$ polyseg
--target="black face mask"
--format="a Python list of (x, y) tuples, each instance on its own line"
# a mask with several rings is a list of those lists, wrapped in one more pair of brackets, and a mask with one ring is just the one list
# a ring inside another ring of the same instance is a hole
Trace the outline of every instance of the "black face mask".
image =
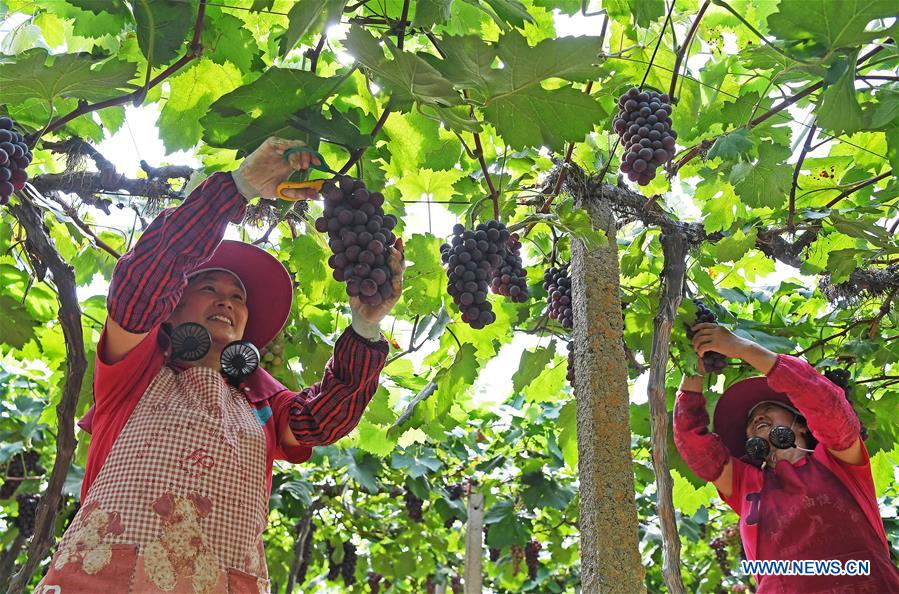
[[(188, 322), (175, 327), (171, 333), (172, 353), (174, 358), (189, 361), (196, 361), (203, 358), (209, 351), (211, 347), (211, 336), (205, 327), (196, 323)], [(250, 341), (232, 341), (223, 349), (220, 359), (222, 371), (232, 383), (236, 383), (248, 376), (256, 370), (260, 361), (260, 355), (258, 350)]]

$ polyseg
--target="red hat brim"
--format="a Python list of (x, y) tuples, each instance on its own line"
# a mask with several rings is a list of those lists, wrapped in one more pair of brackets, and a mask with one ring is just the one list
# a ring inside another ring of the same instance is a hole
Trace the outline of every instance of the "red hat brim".
[(777, 392), (770, 388), (766, 377), (759, 376), (749, 378), (736, 382), (727, 389), (718, 401), (715, 408), (713, 424), (715, 433), (719, 435), (730, 451), (737, 459), (745, 455), (746, 426), (749, 413), (760, 403), (768, 401), (782, 403), (792, 409), (796, 409), (787, 395)]
[(290, 314), (293, 295), (293, 282), (291, 276), (281, 262), (266, 251), (256, 246), (239, 241), (223, 240), (210, 259), (199, 267), (200, 270), (210, 268), (221, 268), (233, 272), (243, 283), (247, 293), (248, 320), (243, 337), (259, 348), (268, 344), (283, 328)]

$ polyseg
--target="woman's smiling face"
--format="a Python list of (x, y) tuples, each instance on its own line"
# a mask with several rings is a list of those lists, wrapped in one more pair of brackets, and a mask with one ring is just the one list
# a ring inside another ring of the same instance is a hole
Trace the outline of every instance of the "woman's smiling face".
[(168, 320), (174, 326), (188, 322), (198, 323), (206, 328), (210, 333), (213, 343), (219, 350), (232, 341), (239, 340), (243, 337), (248, 317), (245, 291), (235, 276), (225, 271), (208, 271), (200, 274), (190, 280), (182, 295), (181, 299)]
[(746, 437), (760, 437), (766, 440), (771, 429), (776, 426), (791, 426), (795, 416), (793, 412), (783, 407), (773, 403), (763, 403), (756, 407), (751, 413), (746, 428)]

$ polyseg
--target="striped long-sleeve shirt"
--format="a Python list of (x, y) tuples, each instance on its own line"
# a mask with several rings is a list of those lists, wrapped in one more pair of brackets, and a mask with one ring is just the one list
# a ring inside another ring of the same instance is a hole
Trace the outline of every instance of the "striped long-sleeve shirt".
[[(101, 335), (94, 376), (94, 405), (78, 425), (92, 434), (82, 492), (86, 494), (139, 400), (163, 365), (178, 366), (168, 361), (169, 340), (160, 327), (176, 306), (187, 283), (187, 276), (208, 260), (223, 237), (228, 223), (241, 221), (247, 204), (237, 190), (229, 173), (216, 173), (194, 191), (179, 207), (163, 211), (153, 222), (128, 254), (122, 257), (116, 265), (107, 302), (110, 317), (125, 329), (135, 333), (148, 333), (147, 337), (121, 360), (110, 364), (101, 359), (106, 332)], [(348, 328), (337, 341), (333, 356), (325, 368), (322, 380), (298, 393), (290, 391), (260, 368), (239, 385), (265, 431), (269, 468), (276, 458), (298, 463), (309, 459), (312, 446), (331, 443), (349, 433), (356, 425), (378, 386), (378, 379), (388, 352), (387, 340), (369, 341)], [(288, 426), (300, 446), (281, 445), (281, 433)]]

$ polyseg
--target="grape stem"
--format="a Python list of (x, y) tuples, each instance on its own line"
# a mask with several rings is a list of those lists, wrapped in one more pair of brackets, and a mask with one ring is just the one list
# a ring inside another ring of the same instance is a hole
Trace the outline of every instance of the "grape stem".
[(794, 233), (795, 229), (794, 219), (795, 213), (795, 207), (796, 191), (798, 187), (798, 179), (802, 165), (808, 152), (810, 151), (813, 140), (817, 130), (816, 124), (812, 123), (811, 127), (807, 132), (807, 136), (805, 142), (794, 169), (789, 199), (789, 206), (786, 226), (789, 231)]
[(200, 39), (204, 23), (207, 0), (200, 0), (192, 39), (186, 53), (178, 60), (154, 78), (149, 79), (149, 75), (152, 69), (150, 64), (147, 68), (148, 80), (144, 86), (128, 94), (91, 104), (80, 102), (76, 109), (65, 115), (48, 123), (44, 129), (34, 135), (28, 137), (27, 144), (32, 148), (41, 137), (60, 128), (76, 118), (82, 115), (112, 106), (122, 105), (137, 100), (141, 103), (150, 89), (156, 86), (193, 60), (201, 56), (203, 49)]

